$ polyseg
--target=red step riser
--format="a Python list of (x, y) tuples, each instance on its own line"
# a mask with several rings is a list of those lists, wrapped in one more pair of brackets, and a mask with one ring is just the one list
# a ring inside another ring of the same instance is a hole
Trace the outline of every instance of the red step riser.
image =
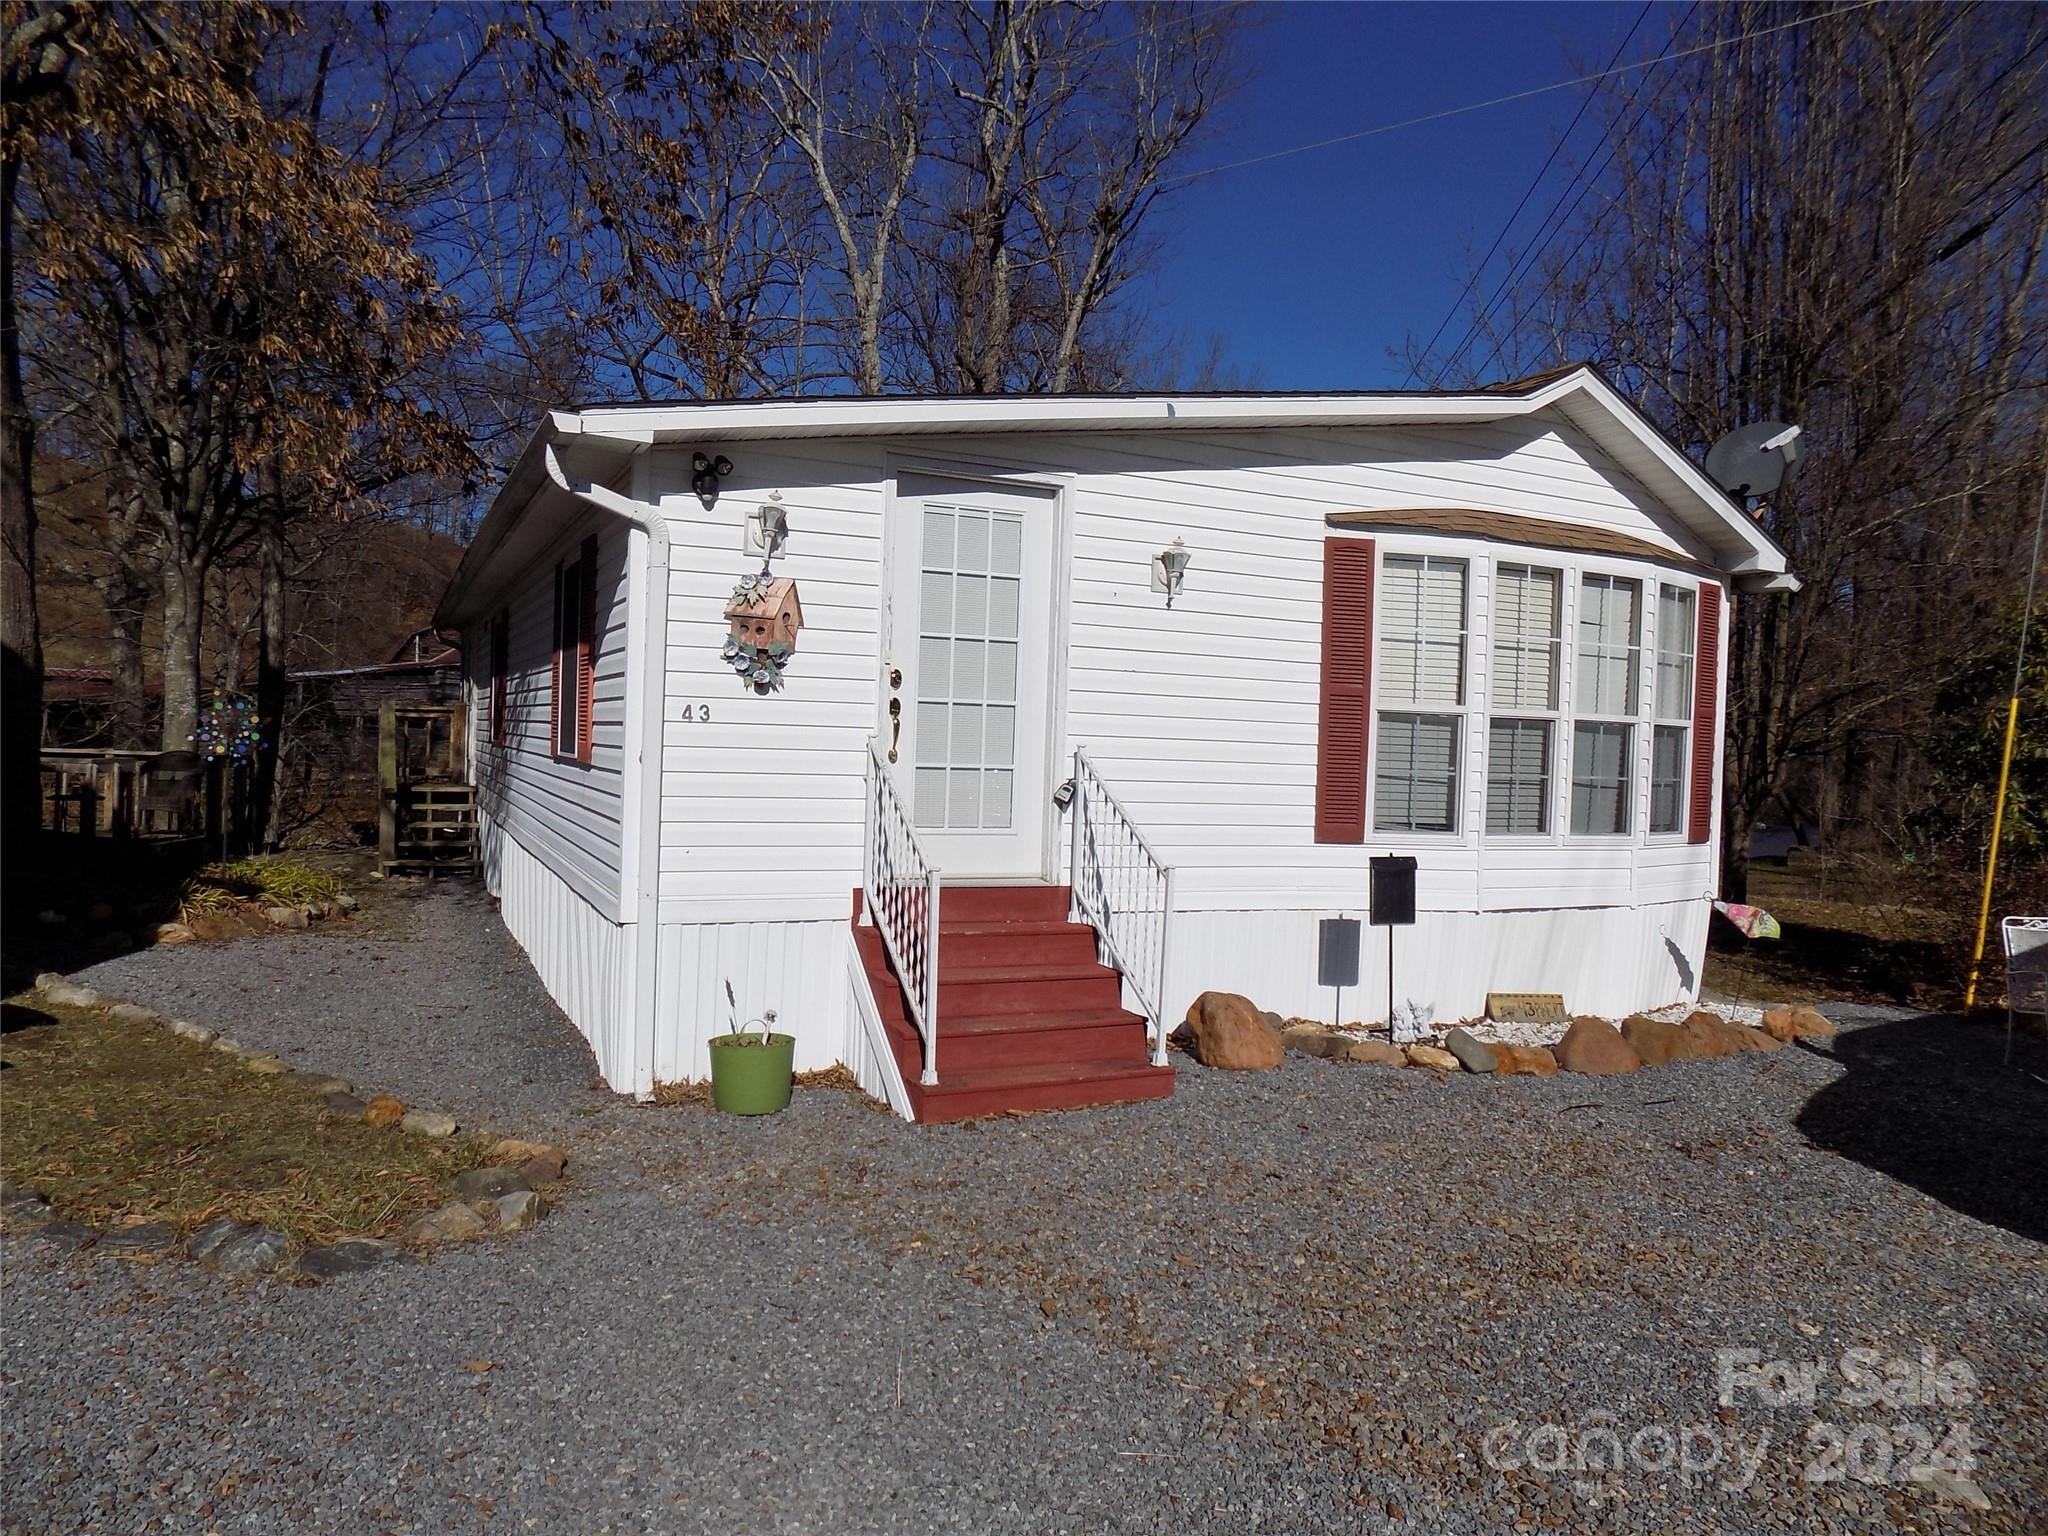
[(1097, 939), (1092, 929), (1076, 925), (1069, 931), (1051, 934), (1029, 932), (1010, 934), (980, 932), (950, 935), (942, 931), (939, 950), (941, 980), (960, 967), (1087, 964), (1097, 960)]
[(967, 922), (981, 923), (1007, 921), (1058, 921), (1068, 918), (1071, 898), (1069, 887), (1062, 886), (986, 887), (941, 885), (940, 924)]
[(1089, 1008), (1114, 1009), (1121, 1005), (1121, 982), (1114, 972), (1105, 971), (1093, 977), (963, 983), (947, 983), (942, 976), (938, 1001), (941, 1022), (948, 1016), (1066, 1012)]
[(1149, 1064), (1147, 1033), (1142, 1023), (1080, 1026), (1069, 1029), (1041, 1029), (1002, 1034), (981, 1033), (951, 1037), (941, 1030), (938, 1052), (938, 1066), (942, 1082), (949, 1071), (1011, 1065), (1066, 1065), (1078, 1062), (1099, 1062), (1134, 1069)]
[(1080, 1083), (1053, 1083), (1029, 1086), (1007, 1086), (986, 1091), (950, 1093), (912, 1087), (911, 1094), (919, 1122), (944, 1123), (1014, 1112), (1069, 1109), (1130, 1103), (1169, 1097), (1174, 1082), (1170, 1069), (1156, 1069), (1145, 1074)]

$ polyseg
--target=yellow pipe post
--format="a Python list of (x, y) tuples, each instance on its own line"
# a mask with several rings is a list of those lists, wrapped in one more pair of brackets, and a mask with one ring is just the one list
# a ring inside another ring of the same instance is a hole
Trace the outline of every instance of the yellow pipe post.
[(1981, 963), (1987, 940), (1995, 874), (2011, 763), (2014, 752), (2020, 700), (2016, 691), (2010, 699), (1992, 827), (1971, 968), (1966, 989), (1965, 1011), (1973, 1007), (1981, 970)]

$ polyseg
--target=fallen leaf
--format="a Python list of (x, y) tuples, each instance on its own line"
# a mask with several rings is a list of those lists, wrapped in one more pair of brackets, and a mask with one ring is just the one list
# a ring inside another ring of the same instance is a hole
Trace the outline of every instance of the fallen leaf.
[(473, 1374), (479, 1374), (499, 1369), (499, 1363), (491, 1361), (478, 1359), (472, 1359), (464, 1363), (464, 1370)]

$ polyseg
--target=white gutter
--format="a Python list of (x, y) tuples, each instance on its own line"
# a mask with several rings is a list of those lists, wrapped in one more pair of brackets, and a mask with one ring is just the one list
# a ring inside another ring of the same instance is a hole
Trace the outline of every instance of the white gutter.
[(669, 595), (670, 537), (667, 521), (659, 510), (594, 482), (571, 479), (557, 447), (576, 433), (550, 434), (542, 449), (547, 478), (575, 499), (625, 520), (645, 534), (647, 543), (642, 585), (645, 613), (640, 635), (642, 643), (637, 757), (629, 759), (638, 794), (633, 867), (628, 871), (622, 847), (620, 921), (632, 928), (630, 990), (625, 1004), (642, 1018), (634, 1053), (634, 1094), (643, 1100), (653, 1096), (654, 1026), (658, 1015), (658, 913), (665, 672)]

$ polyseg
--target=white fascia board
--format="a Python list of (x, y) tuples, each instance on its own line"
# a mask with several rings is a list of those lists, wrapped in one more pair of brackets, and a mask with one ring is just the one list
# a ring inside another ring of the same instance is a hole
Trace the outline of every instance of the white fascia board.
[(659, 443), (740, 441), (748, 439), (1041, 431), (1097, 431), (1172, 428), (1228, 429), (1273, 426), (1342, 426), (1499, 420), (1525, 413), (1526, 397), (1502, 395), (1406, 396), (1193, 397), (1082, 398), (1055, 396), (928, 399), (915, 397), (837, 401), (830, 398), (702, 405), (595, 407), (579, 414), (583, 432)]

